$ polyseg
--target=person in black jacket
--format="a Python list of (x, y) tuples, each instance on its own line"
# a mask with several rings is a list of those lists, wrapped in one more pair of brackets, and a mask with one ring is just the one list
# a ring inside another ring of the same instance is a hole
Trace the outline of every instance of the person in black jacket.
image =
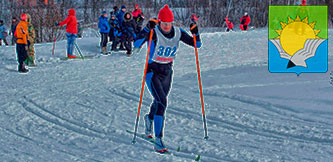
[(132, 51), (132, 43), (136, 36), (135, 31), (136, 27), (136, 23), (135, 20), (133, 20), (132, 14), (129, 12), (128, 12), (124, 14), (124, 16), (122, 26), (122, 34), (121, 39), (123, 43), (124, 41), (124, 45), (127, 52), (127, 54), (129, 57)]
[(144, 16), (142, 13), (140, 14), (139, 15), (136, 19), (135, 17), (136, 25), (136, 31), (135, 32), (136, 34), (140, 33), (140, 32), (142, 29), (143, 24), (144, 20)]
[(16, 39), (17, 39), (14, 35), (16, 28), (16, 27), (18, 24), (19, 23), (16, 17), (13, 17), (12, 20), (11, 29), (11, 33), (10, 33), (12, 36), (12, 45), (15, 45), (16, 43)]

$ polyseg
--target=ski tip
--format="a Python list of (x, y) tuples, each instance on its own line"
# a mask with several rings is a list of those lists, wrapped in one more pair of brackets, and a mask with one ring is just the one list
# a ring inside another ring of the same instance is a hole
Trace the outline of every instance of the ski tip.
[(200, 155), (198, 155), (195, 160), (196, 161), (200, 161)]

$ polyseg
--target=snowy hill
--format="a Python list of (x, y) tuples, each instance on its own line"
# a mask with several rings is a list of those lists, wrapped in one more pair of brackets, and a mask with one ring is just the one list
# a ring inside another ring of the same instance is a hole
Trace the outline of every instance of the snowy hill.
[[(333, 87), (330, 83), (329, 72), (333, 71), (333, 42), (329, 39), (329, 71), (324, 74), (302, 74), (298, 77), (294, 74), (273, 74), (268, 72), (267, 64), (268, 42), (267, 29), (257, 29), (251, 32), (217, 33), (202, 33), (203, 46), (199, 51), (208, 124), (209, 141), (203, 140), (203, 133), (200, 101), (195, 61), (194, 49), (181, 44), (174, 66), (174, 77), (167, 110), (164, 142), (169, 149), (176, 150), (179, 145), (181, 151), (172, 156), (155, 154), (152, 145), (137, 138), (137, 144), (131, 145), (132, 135), (126, 132), (126, 129), (133, 130), (137, 111), (146, 53), (146, 47), (139, 54), (128, 57), (120, 53), (109, 56), (99, 56), (98, 38), (92, 36), (77, 40), (84, 55), (97, 55), (94, 59), (60, 61), (66, 52), (66, 41), (57, 42), (54, 58), (52, 55), (52, 43), (35, 45), (38, 68), (31, 68), (28, 75), (18, 74), (14, 47), (0, 47), (0, 97), (0, 161), (192, 161), (197, 155), (201, 155), (201, 161), (328, 161), (333, 158)], [(146, 88), (143, 102), (138, 132), (144, 133), (143, 117), (148, 111), (152, 98)], [(333, 31), (329, 30), (329, 38), (333, 37)]]

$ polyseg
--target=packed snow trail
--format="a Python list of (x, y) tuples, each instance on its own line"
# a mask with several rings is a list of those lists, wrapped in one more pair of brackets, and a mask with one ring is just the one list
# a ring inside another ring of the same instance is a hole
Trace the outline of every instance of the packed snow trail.
[[(329, 82), (329, 74), (333, 69), (333, 42), (329, 39), (329, 72), (323, 74), (302, 74), (298, 77), (294, 74), (273, 74), (268, 72), (267, 64), (268, 42), (267, 29), (257, 29), (249, 32), (215, 33), (202, 33), (203, 46), (199, 51), (200, 64), (207, 120), (209, 141), (203, 140), (203, 132), (200, 100), (196, 70), (194, 49), (182, 44), (174, 64), (174, 76), (172, 89), (168, 99), (169, 105), (167, 109), (164, 142), (167, 147), (177, 148), (180, 146), (182, 153), (174, 156), (164, 156), (155, 153), (151, 144), (138, 141), (135, 145), (131, 145), (132, 137), (126, 130), (133, 130), (137, 111), (146, 53), (145, 47), (139, 54), (128, 57), (122, 53), (106, 56), (100, 56), (97, 47), (100, 39), (93, 37), (86, 37), (76, 40), (84, 56), (97, 56), (91, 59), (59, 60), (66, 55), (66, 41), (57, 42), (54, 57), (52, 57), (53, 43), (36, 44), (37, 68), (31, 68), (27, 75), (18, 73), (14, 47), (0, 47), (0, 97), (0, 161), (148, 161), (192, 161), (192, 157), (199, 155), (202, 161), (329, 161), (333, 154), (333, 87)], [(145, 90), (138, 132), (143, 133), (143, 115), (147, 113), (152, 99), (149, 92)], [(333, 37), (333, 31), (329, 30), (329, 37)], [(93, 35), (85, 32), (85, 36)]]

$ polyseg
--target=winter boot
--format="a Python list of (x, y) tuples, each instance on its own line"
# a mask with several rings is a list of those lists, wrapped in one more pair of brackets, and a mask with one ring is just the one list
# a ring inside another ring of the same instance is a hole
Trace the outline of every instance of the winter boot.
[(145, 132), (146, 138), (150, 139), (148, 140), (153, 140), (152, 131), (153, 124), (152, 126), (153, 120), (149, 119), (149, 114), (147, 114), (144, 116)]
[(78, 57), (70, 54), (67, 54), (67, 57), (71, 59), (77, 58)]
[(128, 58), (129, 56), (130, 58), (131, 52), (128, 51), (127, 54)]
[(20, 73), (25, 73), (29, 72), (29, 70), (25, 68), (24, 64), (20, 64), (18, 67), (19, 74)]
[(168, 153), (168, 150), (166, 149), (164, 145), (161, 137), (157, 137), (156, 139), (155, 137), (154, 144), (154, 148), (156, 152), (164, 154), (164, 153)]
[(31, 61), (30, 59), (31, 63), (29, 66), (32, 67), (36, 67), (37, 65), (35, 63), (35, 56), (31, 56)]
[(103, 47), (102, 50), (104, 55), (108, 55), (107, 48), (108, 47)]
[(120, 43), (120, 47), (119, 50), (126, 50), (124, 46), (124, 43)]
[(114, 47), (112, 46), (111, 51), (116, 51), (114, 52), (119, 51)]

